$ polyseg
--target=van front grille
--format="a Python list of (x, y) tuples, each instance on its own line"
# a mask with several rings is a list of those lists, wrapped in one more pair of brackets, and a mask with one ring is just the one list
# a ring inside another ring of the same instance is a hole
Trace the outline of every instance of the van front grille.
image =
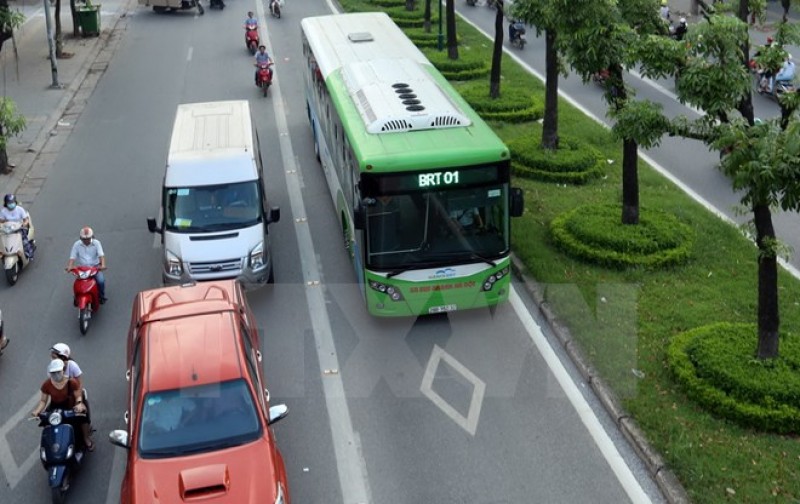
[(189, 271), (194, 275), (200, 275), (215, 274), (229, 272), (238, 273), (242, 268), (242, 258), (231, 259), (211, 262), (194, 262), (189, 264)]

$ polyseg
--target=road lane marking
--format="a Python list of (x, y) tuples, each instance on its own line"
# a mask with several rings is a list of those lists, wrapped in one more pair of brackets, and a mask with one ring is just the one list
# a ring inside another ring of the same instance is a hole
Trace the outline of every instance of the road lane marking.
[[(8, 486), (13, 490), (22, 479), (32, 468), (39, 457), (39, 449), (37, 445), (27, 457), (22, 465), (18, 465), (5, 436), (22, 421), (29, 416), (29, 412), (32, 411), (39, 401), (41, 394), (37, 391), (22, 408), (17, 411), (0, 429), (0, 465), (5, 475)], [(31, 425), (39, 425), (31, 420)]]
[(187, 62), (189, 62), (192, 60), (193, 50), (193, 46), (189, 46), (187, 53)]
[(526, 330), (575, 410), (628, 496), (635, 503), (651, 503), (651, 500), (635, 477), (591, 408), (572, 379), (564, 366), (542, 333), (540, 328), (529, 312), (512, 285), (510, 290), (509, 301)]
[(113, 459), (106, 499), (105, 500), (106, 504), (118, 504), (120, 501), (120, 496), (121, 484), (124, 477), (124, 471), (126, 467), (126, 463), (127, 450), (113, 445), (111, 446), (116, 450)]
[[(474, 437), (477, 427), (486, 386), (486, 384), (466, 367), (438, 345), (435, 344), (420, 387), (421, 392), (458, 425)], [(467, 416), (464, 416), (443, 399), (432, 387), (434, 378), (439, 365), (443, 361), (460, 374), (473, 385), (473, 391)]]
[[(363, 456), (360, 440), (353, 428), (341, 374), (324, 374), (326, 369), (340, 369), (337, 353), (334, 342), (323, 288), (309, 284), (321, 278), (314, 246), (308, 224), (295, 225), (295, 230), (304, 280), (308, 311), (314, 335), (322, 385), (328, 414), (337, 469), (343, 500), (346, 504), (365, 504), (371, 502), (366, 465)], [(277, 129), (280, 149), (292, 214), (296, 216), (306, 216), (296, 158), (291, 143), (280, 86), (279, 75), (277, 71), (272, 83), (271, 99)], [(269, 53), (274, 55), (269, 38), (264, 36), (265, 25), (259, 27), (262, 42)], [(259, 19), (266, 19), (263, 2), (255, 2)]]

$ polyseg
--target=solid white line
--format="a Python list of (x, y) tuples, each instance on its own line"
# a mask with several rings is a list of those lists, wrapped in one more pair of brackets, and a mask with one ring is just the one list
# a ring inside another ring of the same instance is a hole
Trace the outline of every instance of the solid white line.
[(510, 290), (509, 301), (517, 315), (567, 397), (628, 496), (634, 504), (653, 502), (645, 492), (601, 424), (599, 420), (585, 399), (525, 306), (512, 285)]
[(192, 60), (193, 50), (193, 46), (189, 46), (187, 54), (187, 62), (189, 62)]
[[(353, 428), (341, 374), (337, 373), (325, 373), (325, 370), (340, 368), (323, 290), (318, 281), (321, 277), (318, 267), (317, 257), (307, 220), (295, 223), (295, 227), (309, 313), (312, 325), (326, 405), (328, 413), (337, 468), (343, 501), (348, 504), (365, 504), (371, 502), (366, 465), (361, 450), (360, 440)], [(280, 87), (278, 67), (275, 72), (270, 99), (272, 103), (279, 140), (281, 156), (292, 213), (295, 218), (306, 216), (295, 155), (291, 144)], [(263, 2), (256, 2), (257, 13), (260, 19), (266, 19)], [(267, 36), (260, 38), (275, 61), (276, 59)], [(265, 28), (262, 24), (260, 30), (262, 36)]]

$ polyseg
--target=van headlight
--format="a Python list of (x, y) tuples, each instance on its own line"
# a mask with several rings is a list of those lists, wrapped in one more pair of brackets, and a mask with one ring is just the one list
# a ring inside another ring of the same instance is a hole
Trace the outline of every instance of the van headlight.
[(264, 242), (262, 241), (251, 250), (249, 254), (249, 263), (251, 269), (256, 270), (264, 267), (265, 263)]
[(173, 276), (178, 276), (182, 275), (183, 271), (182, 263), (180, 259), (176, 255), (169, 251), (166, 251), (165, 258), (165, 269), (168, 275)]

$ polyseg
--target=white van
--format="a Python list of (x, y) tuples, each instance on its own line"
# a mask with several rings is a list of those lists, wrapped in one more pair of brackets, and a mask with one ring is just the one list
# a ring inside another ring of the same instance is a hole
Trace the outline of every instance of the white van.
[(267, 225), (280, 220), (279, 208), (267, 205), (258, 137), (252, 122), (248, 102), (243, 100), (185, 104), (178, 106), (172, 134), (161, 198), (160, 226), (154, 217), (147, 219), (149, 231), (162, 234), (163, 254), (163, 279), (165, 284), (236, 278), (248, 289), (275, 281)]

